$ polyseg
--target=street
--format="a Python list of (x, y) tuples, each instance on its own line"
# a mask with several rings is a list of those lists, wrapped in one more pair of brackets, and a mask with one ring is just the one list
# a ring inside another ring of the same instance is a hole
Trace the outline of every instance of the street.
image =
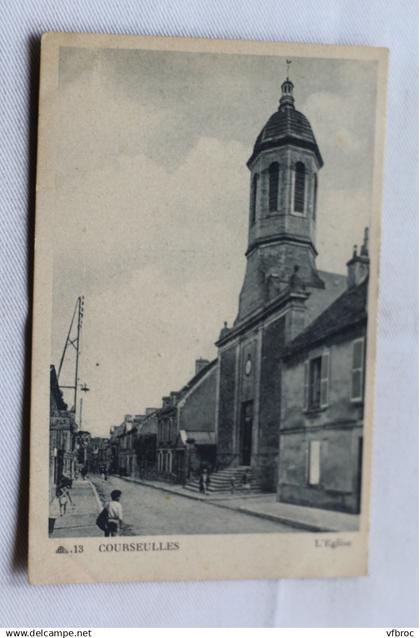
[(94, 483), (100, 496), (109, 500), (109, 494), (114, 489), (119, 489), (122, 493), (121, 501), (124, 519), (123, 535), (212, 534), (251, 533), (271, 533), (280, 532), (291, 533), (297, 531), (293, 527), (280, 523), (235, 511), (218, 507), (208, 503), (172, 494), (150, 487), (128, 482), (112, 476), (106, 482), (97, 477), (90, 476), (90, 480)]

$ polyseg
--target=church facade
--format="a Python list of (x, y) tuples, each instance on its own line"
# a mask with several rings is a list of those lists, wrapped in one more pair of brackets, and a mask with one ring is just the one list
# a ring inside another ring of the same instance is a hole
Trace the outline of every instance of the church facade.
[(258, 136), (247, 164), (250, 171), (249, 229), (244, 282), (240, 293), (238, 314), (232, 326), (225, 325), (217, 342), (218, 355), (217, 402), (216, 408), (217, 468), (249, 466), (263, 489), (275, 492), (278, 482), (279, 439), (282, 408), (282, 359), (287, 345), (325, 310), (346, 288), (346, 278), (342, 275), (318, 270), (316, 264), (317, 195), (319, 174), (323, 161), (312, 127), (306, 117), (295, 108), (292, 82), (287, 78), (281, 87), (282, 93), (278, 109), (269, 119)]

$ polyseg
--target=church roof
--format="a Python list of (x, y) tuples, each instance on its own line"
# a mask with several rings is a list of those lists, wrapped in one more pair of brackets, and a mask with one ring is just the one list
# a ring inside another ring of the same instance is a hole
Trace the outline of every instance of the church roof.
[(297, 336), (290, 343), (284, 350), (284, 357), (289, 357), (292, 355), (322, 342), (329, 337), (342, 332), (348, 328), (366, 320), (367, 316), (366, 306), (368, 286), (368, 281), (366, 278), (361, 284), (347, 290)]
[(268, 149), (288, 144), (292, 144), (311, 149), (316, 155), (322, 167), (323, 162), (315, 137), (308, 119), (300, 112), (292, 108), (279, 110), (272, 115), (267, 122), (258, 136), (254, 146), (253, 152), (248, 164), (262, 151)]
[(183, 394), (193, 388), (199, 380), (207, 374), (207, 372), (215, 366), (217, 362), (217, 358), (215, 358), (200, 369), (187, 383), (182, 389), (181, 391)]
[(311, 323), (345, 291), (347, 290), (347, 275), (320, 270), (316, 271), (324, 284), (324, 288), (315, 288), (311, 290), (311, 296), (306, 300), (307, 318), (307, 324)]
[(287, 79), (282, 84), (281, 89), (282, 93), (280, 98), (278, 111), (271, 116), (263, 128), (256, 140), (251, 158), (248, 161), (248, 166), (252, 163), (255, 158), (261, 151), (285, 145), (291, 144), (312, 150), (315, 154), (320, 165), (324, 164), (314, 135), (310, 124), (307, 118), (300, 112), (296, 110), (294, 105), (295, 99), (293, 95), (294, 86), (287, 75)]

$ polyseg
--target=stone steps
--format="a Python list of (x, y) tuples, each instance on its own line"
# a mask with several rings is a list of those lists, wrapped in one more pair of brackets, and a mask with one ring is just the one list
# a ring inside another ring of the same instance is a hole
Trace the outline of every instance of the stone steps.
[[(226, 468), (210, 475), (210, 483), (207, 490), (209, 494), (219, 494), (221, 493), (232, 494), (232, 478), (234, 481), (234, 493), (262, 493), (260, 481), (254, 477), (251, 468), (242, 465), (238, 467)], [(199, 492), (199, 478), (191, 478), (185, 487), (188, 491)], [(249, 470), (250, 487), (246, 488), (242, 485), (241, 480), (246, 470)]]

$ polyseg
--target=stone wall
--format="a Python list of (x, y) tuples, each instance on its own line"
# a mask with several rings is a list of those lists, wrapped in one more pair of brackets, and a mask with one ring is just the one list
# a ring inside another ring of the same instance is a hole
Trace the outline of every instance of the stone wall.
[[(359, 476), (362, 433), (362, 427), (354, 425), (341, 429), (303, 430), (299, 432), (290, 432), (282, 434), (279, 467), (279, 477), (278, 500), (283, 502), (357, 513), (359, 512)], [(307, 464), (310, 440), (321, 441), (321, 472), (320, 485), (312, 486), (308, 485)]]
[[(252, 312), (260, 308), (273, 297), (269, 287), (271, 283), (279, 288), (277, 294), (289, 284), (289, 280), (294, 271), (295, 265), (299, 266), (299, 276), (307, 286), (321, 287), (323, 285), (316, 270), (314, 253), (304, 244), (296, 245), (283, 241), (282, 243), (272, 244), (257, 248), (248, 256), (245, 277), (239, 299), (238, 322)], [(272, 282), (268, 283), (271, 277)]]
[[(278, 500), (303, 505), (341, 510), (355, 513), (359, 511), (361, 458), (362, 444), (363, 402), (351, 401), (351, 387), (353, 340), (365, 335), (365, 329), (359, 328), (328, 341), (322, 347), (309, 349), (284, 364), (282, 374), (282, 412), (279, 461)], [(306, 359), (328, 352), (329, 357), (328, 405), (324, 409), (306, 410), (304, 404), (304, 363)], [(320, 441), (320, 475), (318, 484), (310, 486), (308, 473), (310, 441)]]

